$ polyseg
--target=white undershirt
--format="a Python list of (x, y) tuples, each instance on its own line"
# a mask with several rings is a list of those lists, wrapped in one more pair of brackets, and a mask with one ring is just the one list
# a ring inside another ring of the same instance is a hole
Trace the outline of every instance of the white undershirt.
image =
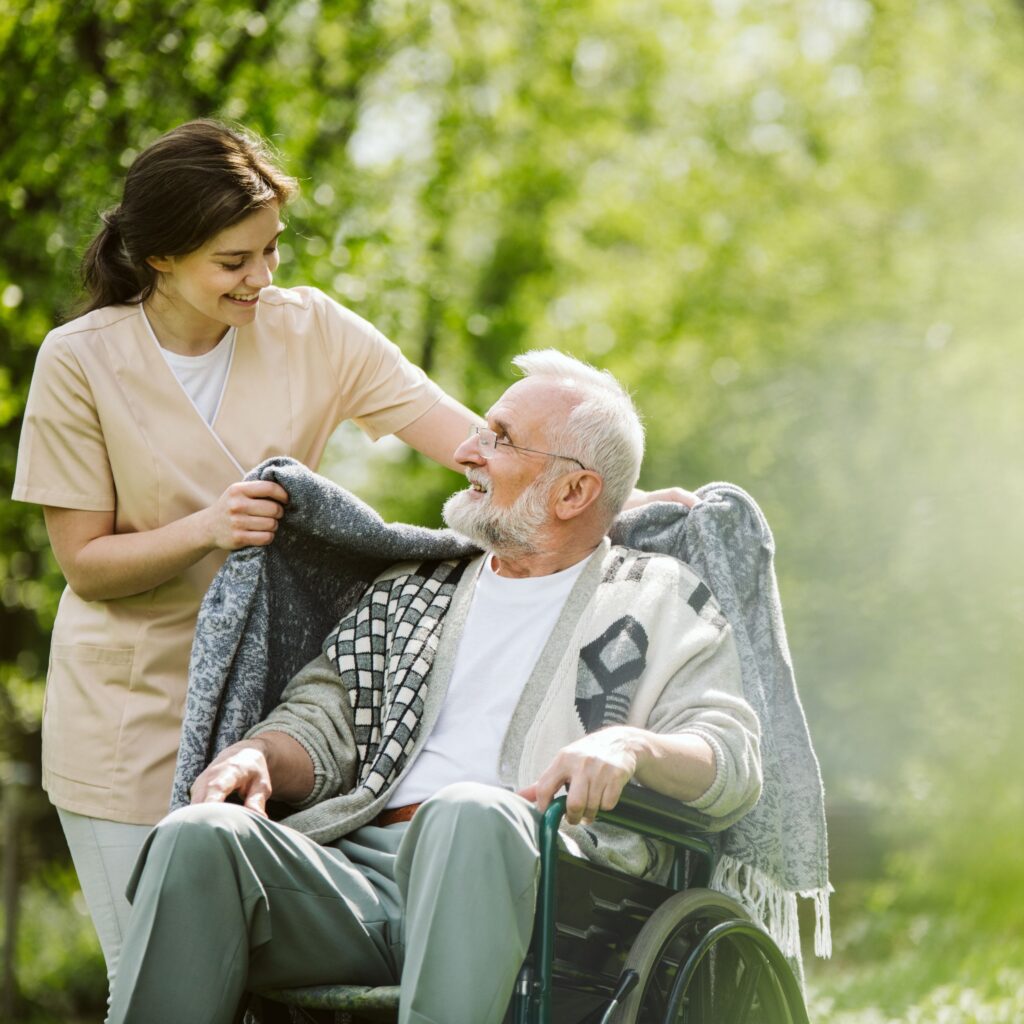
[(234, 350), (236, 328), (232, 327), (211, 351), (197, 356), (188, 356), (172, 352), (160, 345), (160, 351), (185, 391), (206, 422), (212, 426), (221, 402)]
[(558, 573), (539, 577), (513, 578), (498, 576), (491, 567), (492, 557), (489, 553), (480, 573), (457, 652), (451, 680), (440, 715), (426, 743), (389, 800), (389, 808), (421, 802), (445, 785), (466, 780), (501, 786), (498, 769), (501, 747), (519, 698), (571, 590), (586, 563), (585, 559)]

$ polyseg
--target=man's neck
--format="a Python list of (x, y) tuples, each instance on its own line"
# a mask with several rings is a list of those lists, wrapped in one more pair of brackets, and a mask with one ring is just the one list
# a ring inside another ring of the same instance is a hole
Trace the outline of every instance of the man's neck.
[(513, 578), (536, 577), (550, 575), (569, 568), (590, 556), (598, 546), (598, 542), (559, 547), (555, 550), (538, 550), (526, 554), (515, 552), (493, 552), (492, 568), (498, 576)]

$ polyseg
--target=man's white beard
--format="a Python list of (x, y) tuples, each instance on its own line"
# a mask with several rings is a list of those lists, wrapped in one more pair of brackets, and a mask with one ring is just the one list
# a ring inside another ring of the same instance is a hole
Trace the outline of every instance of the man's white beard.
[[(485, 550), (490, 550), (499, 555), (528, 555), (536, 552), (537, 535), (548, 519), (547, 501), (551, 482), (542, 474), (507, 508), (494, 508), (490, 490), (481, 495), (468, 489), (453, 494), (443, 506), (442, 515), (445, 522), (450, 528), (463, 535)], [(466, 476), (473, 479), (470, 472)]]

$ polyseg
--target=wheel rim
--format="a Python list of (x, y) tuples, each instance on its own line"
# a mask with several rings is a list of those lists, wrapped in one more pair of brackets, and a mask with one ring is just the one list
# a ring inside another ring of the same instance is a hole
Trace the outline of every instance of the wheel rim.
[(735, 902), (704, 889), (677, 894), (654, 914), (632, 950), (627, 965), (640, 973), (641, 981), (615, 1018), (616, 1024), (796, 1024), (807, 1019), (797, 987), (781, 954)]
[[(775, 967), (752, 933), (753, 927), (747, 922), (732, 920), (716, 924), (693, 946), (680, 946), (681, 935), (676, 938), (676, 956), (667, 958), (655, 966), (655, 973), (669, 973), (673, 978), (668, 999), (663, 1006), (652, 1006), (648, 1011), (652, 1020), (682, 1024), (792, 1024), (792, 1017)], [(679, 959), (685, 953), (685, 962)]]

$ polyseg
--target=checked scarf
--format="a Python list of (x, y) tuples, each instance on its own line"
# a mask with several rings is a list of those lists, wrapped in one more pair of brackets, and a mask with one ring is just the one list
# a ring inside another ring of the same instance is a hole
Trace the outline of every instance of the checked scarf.
[(342, 619), (324, 641), (323, 652), (337, 667), (353, 709), (360, 784), (378, 797), (401, 772), (415, 742), (428, 688), (428, 675), (438, 646), (443, 618), (469, 561), (422, 562), (414, 571), (372, 584), (352, 611)]

